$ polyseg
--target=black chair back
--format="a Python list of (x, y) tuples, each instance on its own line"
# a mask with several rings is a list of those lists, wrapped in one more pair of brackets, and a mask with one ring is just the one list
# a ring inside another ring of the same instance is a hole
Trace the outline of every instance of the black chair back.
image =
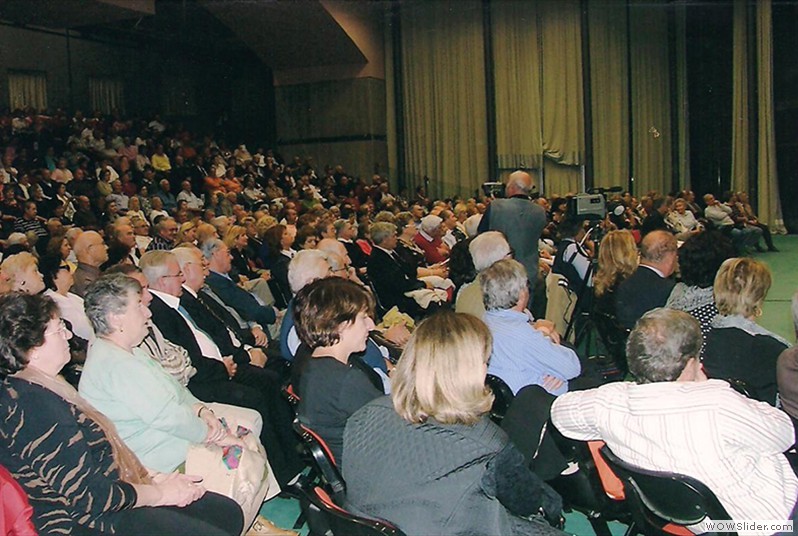
[(315, 471), (319, 478), (321, 483), (336, 500), (342, 500), (346, 490), (345, 482), (337, 466), (334, 456), (325, 441), (315, 432), (295, 418), (294, 425), (294, 429), (300, 436), (303, 442), (303, 446), (313, 461)]
[(599, 451), (612, 470), (623, 483), (627, 501), (637, 522), (646, 533), (661, 533), (664, 526), (669, 523), (686, 527), (697, 524), (707, 518), (718, 520), (731, 518), (712, 491), (706, 485), (691, 477), (679, 474), (647, 470), (636, 467), (620, 459), (605, 445)]
[(499, 377), (491, 374), (487, 374), (486, 379), (486, 384), (492, 391), (494, 395), (494, 401), (490, 413), (490, 418), (499, 425), (510, 406), (514, 398), (514, 394), (507, 384)]
[(335, 501), (321, 488), (317, 486), (307, 491), (301, 501), (302, 510), (307, 521), (311, 536), (404, 536), (403, 532), (396, 526), (384, 520), (356, 515), (343, 508), (340, 501)]
[(626, 374), (628, 371), (628, 366), (626, 358), (626, 343), (631, 330), (621, 327), (614, 315), (593, 309), (592, 320), (601, 341), (606, 348), (619, 370)]

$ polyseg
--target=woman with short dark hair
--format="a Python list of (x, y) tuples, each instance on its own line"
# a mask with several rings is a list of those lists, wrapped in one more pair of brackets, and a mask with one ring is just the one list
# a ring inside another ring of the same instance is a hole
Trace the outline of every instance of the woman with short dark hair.
[(294, 303), (295, 328), (302, 344), (298, 350), (293, 372), (294, 384), (301, 398), (298, 410), (300, 420), (323, 438), (339, 462), (341, 458), (343, 429), (349, 416), (369, 401), (383, 395), (381, 380), (356, 354), (365, 350), (367, 338), (374, 325), (372, 318), (374, 306), (372, 298), (359, 284), (337, 277), (313, 281), (297, 293)]
[(85, 400), (57, 374), (70, 357), (68, 342), (71, 335), (58, 314), (58, 306), (47, 296), (12, 293), (0, 297), (0, 373), (4, 378), (0, 388), (0, 401), (5, 417), (0, 423), (0, 433), (4, 448), (0, 449), (0, 463), (8, 469), (27, 493), (34, 511), (33, 521), (40, 534), (88, 534), (107, 533), (121, 536), (139, 534), (143, 528), (152, 533), (191, 535), (239, 535), (243, 526), (240, 508), (231, 500), (205, 491), (204, 487), (188, 475), (149, 472), (120, 439), (113, 424)]

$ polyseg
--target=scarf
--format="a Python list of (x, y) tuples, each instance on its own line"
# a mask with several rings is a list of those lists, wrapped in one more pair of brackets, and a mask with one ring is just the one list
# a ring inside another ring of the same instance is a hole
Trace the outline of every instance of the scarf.
[(712, 323), (712, 327), (717, 329), (726, 328), (736, 328), (752, 335), (764, 335), (775, 339), (789, 348), (792, 346), (787, 340), (775, 334), (760, 326), (753, 321), (740, 315), (731, 315), (729, 316), (717, 315)]
[(19, 378), (42, 387), (56, 394), (75, 407), (98, 425), (111, 445), (113, 458), (119, 470), (121, 480), (130, 484), (150, 484), (151, 482), (148, 471), (141, 463), (136, 456), (124, 443), (118, 435), (114, 425), (111, 421), (80, 396), (76, 390), (60, 376), (50, 376), (33, 367), (28, 366), (23, 370), (16, 373), (14, 377)]
[(665, 306), (666, 307), (682, 311), (690, 312), (701, 307), (714, 304), (713, 287), (702, 288), (695, 286), (689, 286), (682, 283), (677, 283), (671, 293)]

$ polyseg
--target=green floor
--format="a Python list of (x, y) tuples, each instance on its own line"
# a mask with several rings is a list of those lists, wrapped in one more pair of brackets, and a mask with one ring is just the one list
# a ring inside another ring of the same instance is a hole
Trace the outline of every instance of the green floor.
[[(795, 335), (790, 308), (791, 297), (798, 288), (798, 242), (798, 236), (774, 236), (774, 242), (780, 253), (759, 253), (754, 256), (767, 263), (773, 274), (773, 283), (764, 306), (760, 324), (791, 341), (795, 341)], [(291, 528), (299, 513), (299, 505), (296, 500), (275, 498), (264, 505), (260, 513), (282, 528)], [(565, 532), (579, 536), (593, 536), (594, 532), (585, 516), (578, 513), (566, 514)], [(626, 527), (620, 523), (610, 523), (610, 528), (614, 536), (624, 535)], [(306, 526), (299, 531), (303, 536), (307, 534)]]

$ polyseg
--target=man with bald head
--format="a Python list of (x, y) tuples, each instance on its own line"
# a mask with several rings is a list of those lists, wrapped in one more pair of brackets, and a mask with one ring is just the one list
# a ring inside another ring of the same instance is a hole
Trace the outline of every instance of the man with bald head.
[(479, 225), (478, 232), (493, 231), (502, 231), (513, 250), (515, 259), (522, 263), (527, 271), (530, 287), (533, 288), (538, 277), (538, 241), (547, 223), (546, 214), (542, 207), (530, 199), (530, 195), (534, 187), (533, 180), (530, 174), (524, 171), (519, 170), (510, 174), (507, 180), (505, 192), (506, 199), (494, 199), (487, 208)]
[(108, 248), (99, 233), (92, 231), (86, 231), (78, 236), (74, 244), (74, 250), (78, 263), (77, 268), (74, 274), (74, 282), (71, 292), (83, 297), (89, 285), (98, 279), (100, 275), (100, 266), (108, 260)]
[(677, 268), (677, 242), (673, 234), (667, 231), (656, 230), (651, 232), (644, 237), (641, 243), (640, 261), (639, 266), (635, 272), (620, 284), (616, 293), (616, 315), (621, 326), (629, 329), (633, 328), (635, 324), (646, 312), (665, 305), (675, 283), (670, 277)]

